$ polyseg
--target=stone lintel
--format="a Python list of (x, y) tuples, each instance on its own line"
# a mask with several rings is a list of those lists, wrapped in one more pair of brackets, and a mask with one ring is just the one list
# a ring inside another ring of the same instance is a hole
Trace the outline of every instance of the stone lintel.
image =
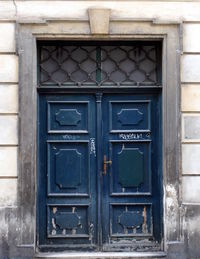
[(91, 34), (109, 34), (109, 30), (110, 16), (110, 9), (94, 8), (90, 8), (92, 9), (88, 9), (88, 10), (90, 25)]

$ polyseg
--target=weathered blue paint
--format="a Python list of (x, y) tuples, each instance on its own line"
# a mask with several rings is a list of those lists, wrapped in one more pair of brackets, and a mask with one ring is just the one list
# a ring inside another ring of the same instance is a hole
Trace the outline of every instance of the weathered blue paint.
[[(40, 108), (39, 119), (39, 153), (40, 157), (39, 164), (38, 200), (39, 214), (38, 228), (39, 236), (39, 246), (42, 251), (55, 250), (72, 249), (81, 250), (79, 249), (93, 250), (98, 249), (97, 240), (97, 221), (96, 217), (97, 209), (97, 198), (96, 185), (97, 181), (96, 166), (97, 159), (94, 152), (90, 153), (90, 139), (96, 139), (96, 102), (95, 96), (86, 94), (72, 95), (61, 94), (63, 95), (40, 94), (39, 99)], [(70, 222), (64, 222), (65, 220)]]
[(98, 92), (97, 92), (95, 96), (96, 96), (97, 116), (96, 121), (97, 129), (96, 127), (97, 133), (97, 172), (96, 170), (97, 177), (97, 181), (96, 185), (97, 189), (97, 233), (98, 231), (97, 238), (100, 251), (102, 247), (102, 227), (104, 224), (104, 222), (102, 222), (102, 216), (101, 214), (103, 210), (102, 204), (102, 181), (103, 159), (103, 150), (102, 141), (103, 137), (102, 133), (102, 93)]
[(118, 114), (119, 121), (120, 121), (123, 126), (126, 125), (135, 125), (139, 124), (142, 119), (143, 121), (143, 113), (142, 113), (137, 109), (121, 109), (119, 113)]
[(72, 230), (73, 229), (77, 229), (78, 225), (82, 225), (81, 224), (79, 221), (80, 217), (76, 214), (78, 213), (70, 212), (60, 212), (62, 213), (57, 213), (57, 215), (55, 217), (55, 224), (59, 226), (60, 229), (64, 230), (68, 230), (68, 229)]
[(58, 113), (54, 116), (56, 116), (56, 121), (58, 121), (58, 123), (62, 126), (77, 126), (77, 125), (81, 120), (81, 113), (78, 112), (77, 109), (60, 109)]
[[(83, 166), (82, 164), (84, 159), (82, 158), (82, 154), (77, 151), (79, 150), (75, 149), (61, 149), (56, 153), (54, 154), (55, 164), (55, 168), (56, 184), (60, 189), (65, 188), (70, 188), (70, 189), (74, 188), (78, 189), (78, 185), (81, 185), (81, 173)], [(50, 170), (51, 172), (51, 167)]]
[(125, 148), (122, 143), (122, 150), (118, 153), (118, 157), (115, 158), (118, 160), (118, 166), (117, 164), (118, 170), (118, 181), (121, 185), (122, 189), (124, 187), (139, 187), (139, 185), (143, 183), (144, 175), (144, 155), (139, 149), (131, 148)]
[[(111, 90), (92, 90), (87, 93), (76, 92), (72, 93), (52, 94), (47, 92), (39, 95), (39, 142), (38, 203), (39, 215), (37, 227), (38, 231), (38, 243), (41, 251), (60, 250), (96, 250), (113, 251), (148, 250), (160, 249), (160, 243), (162, 236), (162, 221), (161, 164), (161, 118), (159, 93), (148, 91), (140, 92), (136, 90), (129, 93), (123, 91), (119, 94)], [(106, 175), (103, 171), (103, 164), (104, 156), (113, 162), (107, 164)]]
[(144, 222), (144, 218), (142, 214), (137, 211), (138, 212), (134, 211), (125, 211), (119, 216), (118, 220), (119, 222), (124, 228), (129, 229), (141, 228)]
[[(103, 116), (102, 120), (103, 128), (103, 153), (106, 155), (107, 159), (112, 161), (107, 171), (110, 172), (104, 177), (103, 186), (103, 212), (102, 216), (103, 226), (103, 250), (107, 251), (110, 250), (137, 250), (139, 247), (143, 250), (147, 249), (147, 244), (145, 240), (152, 240), (152, 250), (156, 242), (160, 243), (161, 237), (161, 206), (160, 165), (161, 153), (160, 146), (161, 142), (160, 123), (160, 111), (159, 94), (108, 94), (103, 96)], [(119, 121), (119, 113), (122, 117), (123, 112), (125, 117)], [(140, 245), (135, 244), (136, 240), (140, 241)]]

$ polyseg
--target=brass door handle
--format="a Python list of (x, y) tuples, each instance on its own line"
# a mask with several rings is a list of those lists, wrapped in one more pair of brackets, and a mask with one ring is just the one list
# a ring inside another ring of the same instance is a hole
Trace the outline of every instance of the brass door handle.
[(107, 164), (111, 165), (112, 164), (112, 160), (106, 160), (106, 155), (104, 155), (104, 170), (103, 174), (106, 175), (107, 173)]

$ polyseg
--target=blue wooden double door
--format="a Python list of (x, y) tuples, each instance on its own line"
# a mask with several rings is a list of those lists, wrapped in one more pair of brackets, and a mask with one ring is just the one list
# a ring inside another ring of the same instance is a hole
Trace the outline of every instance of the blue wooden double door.
[(38, 245), (41, 251), (66, 250), (81, 251), (153, 251), (161, 249), (162, 231), (162, 193), (161, 184), (162, 180), (161, 171), (162, 166), (161, 135), (161, 114), (160, 95), (157, 91), (131, 92), (96, 91), (84, 93), (79, 92), (69, 93), (39, 93), (38, 125), (38, 165), (37, 206), (38, 210), (37, 231), (37, 237)]

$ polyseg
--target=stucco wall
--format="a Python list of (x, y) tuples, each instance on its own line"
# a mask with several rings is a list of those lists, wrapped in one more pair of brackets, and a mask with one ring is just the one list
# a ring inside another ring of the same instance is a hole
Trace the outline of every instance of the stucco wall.
[(190, 254), (191, 258), (195, 258), (195, 256), (200, 256), (200, 250), (197, 239), (199, 239), (200, 231), (200, 227), (198, 223), (200, 214), (200, 194), (200, 172), (199, 163), (200, 141), (200, 107), (198, 107), (200, 101), (199, 90), (200, 84), (199, 86), (200, 79), (199, 75), (200, 69), (200, 50), (199, 46), (200, 26), (199, 19), (194, 23), (183, 23), (183, 53), (181, 63), (181, 100), (182, 122), (182, 201), (185, 212), (185, 232), (187, 237), (188, 245), (190, 248)]
[(102, 7), (111, 9), (111, 19), (120, 18), (125, 19), (129, 18), (134, 19), (152, 19), (156, 22), (171, 22), (180, 23), (182, 30), (182, 41), (183, 45), (181, 61), (180, 81), (182, 121), (182, 157), (182, 161), (180, 181), (181, 187), (181, 196), (180, 208), (182, 215), (184, 241), (188, 250), (188, 258), (200, 258), (200, 249), (198, 245), (200, 238), (200, 167), (199, 163), (200, 151), (200, 2), (196, 1), (159, 1), (67, 1), (19, 1), (0, 1), (0, 113), (0, 209), (1, 215), (0, 229), (1, 233), (0, 238), (2, 245), (6, 246), (7, 254), (11, 243), (9, 236), (9, 230), (13, 223), (11, 218), (8, 214), (9, 210), (15, 211), (17, 204), (18, 164), (18, 133), (18, 92), (18, 57), (16, 51), (16, 27), (18, 21), (33, 21), (45, 19), (88, 19), (87, 9), (91, 7)]

